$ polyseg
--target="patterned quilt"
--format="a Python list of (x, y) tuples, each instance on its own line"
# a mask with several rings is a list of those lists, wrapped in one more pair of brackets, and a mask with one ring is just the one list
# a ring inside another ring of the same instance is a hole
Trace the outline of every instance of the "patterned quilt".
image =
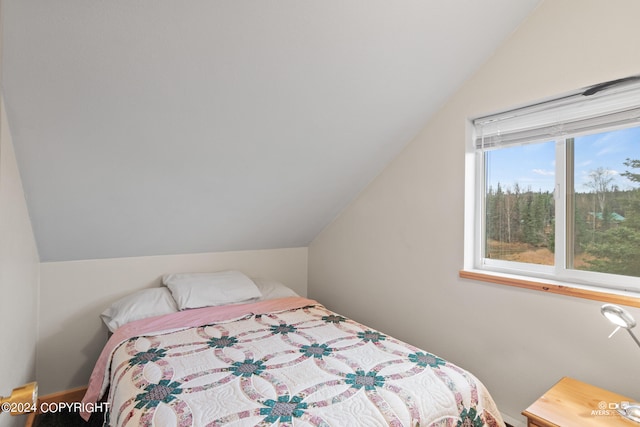
[(250, 313), (238, 318), (175, 331), (141, 335), (124, 340), (111, 354), (109, 377), (109, 425), (116, 426), (325, 426), (504, 426), (493, 401), (481, 383), (470, 373), (434, 355), (332, 312), (318, 303), (269, 313)]

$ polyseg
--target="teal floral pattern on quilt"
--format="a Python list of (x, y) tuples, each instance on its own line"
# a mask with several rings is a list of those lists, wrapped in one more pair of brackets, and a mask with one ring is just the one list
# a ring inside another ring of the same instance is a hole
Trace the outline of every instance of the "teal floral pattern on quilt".
[(155, 384), (146, 385), (144, 393), (137, 394), (135, 401), (137, 402), (135, 406), (138, 410), (145, 407), (148, 409), (154, 408), (161, 403), (169, 403), (176, 399), (176, 395), (182, 393), (182, 389), (180, 387), (180, 383), (176, 382), (171, 382), (168, 380), (162, 380)]

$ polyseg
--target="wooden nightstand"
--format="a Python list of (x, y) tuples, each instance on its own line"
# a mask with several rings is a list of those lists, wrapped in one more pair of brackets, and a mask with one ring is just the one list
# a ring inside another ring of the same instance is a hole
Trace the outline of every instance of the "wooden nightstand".
[(593, 426), (634, 427), (640, 427), (640, 423), (635, 423), (620, 416), (614, 407), (624, 401), (631, 402), (635, 400), (567, 377), (564, 377), (522, 413), (528, 420), (527, 427), (589, 427)]

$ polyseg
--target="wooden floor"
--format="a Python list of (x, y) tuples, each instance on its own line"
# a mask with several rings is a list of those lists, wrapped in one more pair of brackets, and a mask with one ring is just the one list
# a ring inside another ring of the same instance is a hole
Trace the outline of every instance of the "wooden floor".
[(99, 413), (94, 413), (88, 422), (83, 420), (77, 412), (61, 411), (53, 413), (38, 414), (33, 421), (33, 427), (99, 427), (103, 426), (103, 414)]
[[(38, 412), (29, 414), (24, 427), (59, 427), (102, 426), (103, 417), (103, 413), (97, 413), (86, 423), (77, 412), (71, 412), (67, 410), (42, 413)], [(64, 402), (71, 403), (81, 401), (85, 394), (87, 389), (85, 386), (72, 389), (44, 396), (38, 397), (38, 408), (46, 408), (52, 404)]]

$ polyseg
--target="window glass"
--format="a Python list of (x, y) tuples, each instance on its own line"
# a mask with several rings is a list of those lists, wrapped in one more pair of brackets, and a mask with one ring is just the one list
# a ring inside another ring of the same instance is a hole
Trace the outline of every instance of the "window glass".
[(485, 258), (546, 265), (554, 265), (554, 249), (555, 233), (554, 229), (555, 207), (553, 192), (555, 184), (555, 142), (549, 142), (514, 146), (485, 152), (485, 228)]
[(569, 259), (568, 267), (573, 269), (640, 277), (640, 126), (624, 129), (592, 134), (575, 138), (574, 157), (573, 227), (574, 243)]

